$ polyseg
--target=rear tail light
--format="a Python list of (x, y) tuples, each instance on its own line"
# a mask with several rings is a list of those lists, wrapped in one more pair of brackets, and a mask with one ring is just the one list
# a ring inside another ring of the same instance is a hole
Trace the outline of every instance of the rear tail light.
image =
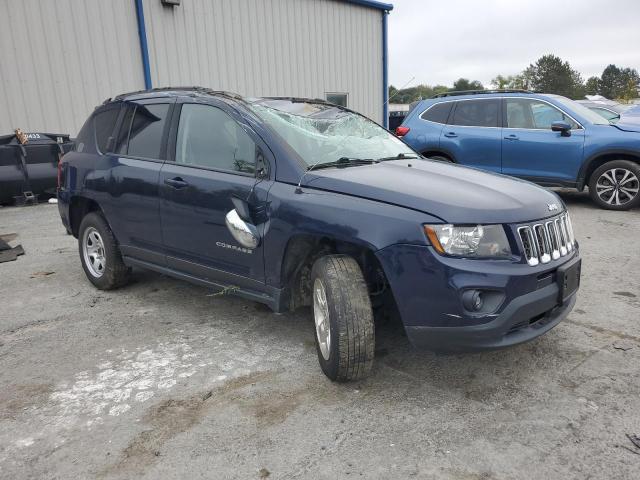
[(395, 135), (399, 137), (402, 137), (406, 135), (410, 130), (410, 127), (400, 126), (395, 129)]

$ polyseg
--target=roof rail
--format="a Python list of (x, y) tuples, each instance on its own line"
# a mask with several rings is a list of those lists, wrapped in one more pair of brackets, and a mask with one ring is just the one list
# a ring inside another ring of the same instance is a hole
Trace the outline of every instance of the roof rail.
[(177, 87), (161, 87), (150, 89), (140, 90), (121, 94), (115, 97), (107, 99), (104, 103), (107, 103), (112, 100), (121, 100), (129, 96), (148, 93), (174, 91), (189, 91), (213, 95), (223, 96), (239, 100), (245, 100), (242, 96), (233, 92), (219, 91), (204, 87), (198, 86), (181, 86)]
[(494, 89), (492, 90), (471, 90), (455, 91), (440, 93), (433, 96), (432, 98), (439, 98), (453, 96), (471, 95), (482, 94), (489, 94), (512, 93), (535, 93), (529, 90), (519, 89)]

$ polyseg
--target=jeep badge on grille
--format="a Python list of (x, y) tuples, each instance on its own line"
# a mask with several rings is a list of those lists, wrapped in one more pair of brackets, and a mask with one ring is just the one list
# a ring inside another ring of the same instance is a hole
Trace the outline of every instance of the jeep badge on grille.
[(549, 211), (554, 211), (559, 209), (559, 206), (555, 203), (551, 203), (547, 205)]

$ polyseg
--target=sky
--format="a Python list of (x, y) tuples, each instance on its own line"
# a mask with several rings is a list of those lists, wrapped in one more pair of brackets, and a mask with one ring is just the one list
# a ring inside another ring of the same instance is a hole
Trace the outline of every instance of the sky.
[(552, 53), (569, 62), (573, 68), (580, 72), (584, 80), (593, 75), (599, 76), (609, 63), (640, 70), (640, 0), (400, 0), (385, 0), (395, 6), (389, 17), (389, 82), (399, 89), (413, 77), (408, 87), (423, 83), (430, 85), (440, 84), (449, 86), (460, 77), (481, 81), (486, 87), (497, 74), (508, 75), (518, 74), (544, 54)]

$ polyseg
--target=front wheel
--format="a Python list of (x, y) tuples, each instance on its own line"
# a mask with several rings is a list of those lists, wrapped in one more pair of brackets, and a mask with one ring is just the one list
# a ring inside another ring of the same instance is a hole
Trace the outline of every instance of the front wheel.
[(596, 169), (590, 177), (589, 186), (589, 193), (593, 201), (602, 208), (613, 210), (628, 210), (640, 204), (640, 166), (636, 163), (626, 160), (615, 160), (604, 164)]
[(359, 265), (353, 258), (346, 255), (328, 255), (317, 260), (313, 266), (311, 278), (312, 284), (316, 350), (321, 368), (328, 378), (335, 381), (348, 381), (363, 378), (369, 374), (373, 363), (375, 343), (375, 334), (373, 314), (366, 283)]

